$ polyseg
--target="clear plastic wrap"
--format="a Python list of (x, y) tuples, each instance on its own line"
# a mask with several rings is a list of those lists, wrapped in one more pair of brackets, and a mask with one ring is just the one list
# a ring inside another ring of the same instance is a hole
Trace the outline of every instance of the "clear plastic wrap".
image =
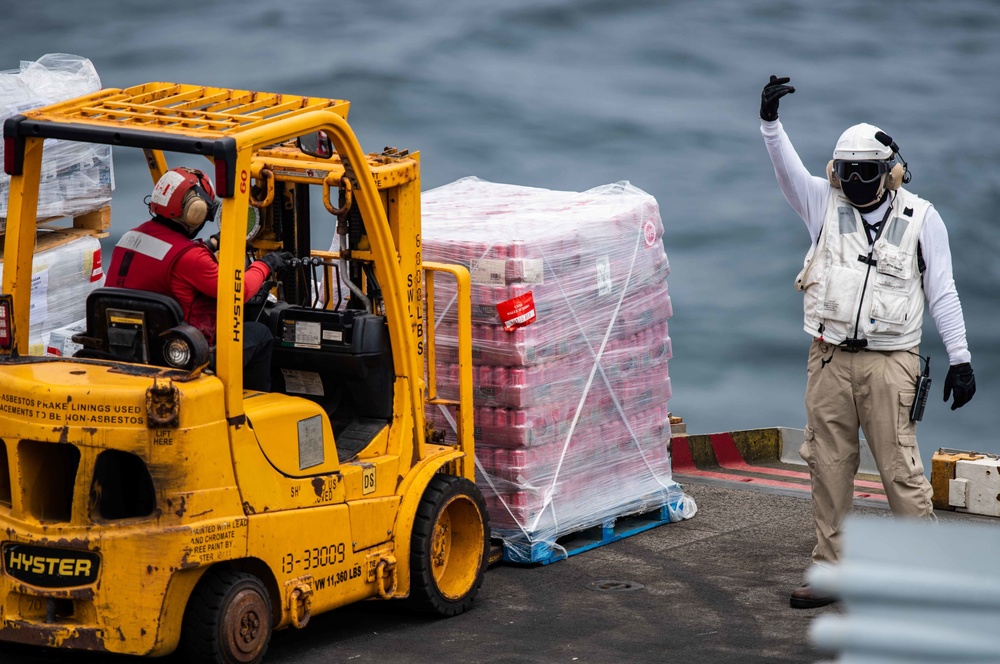
[(77, 343), (72, 340), (73, 335), (78, 334), (84, 334), (86, 331), (86, 318), (82, 319), (51, 331), (48, 341), (45, 347), (45, 355), (52, 356), (59, 356), (68, 357), (72, 356), (83, 347), (82, 344)]
[[(33, 255), (29, 339), (29, 352), (34, 355), (42, 355), (47, 350), (52, 332), (86, 317), (86, 298), (93, 289), (103, 286), (105, 279), (102, 267), (100, 240), (94, 235), (79, 235), (64, 242), (65, 234), (61, 231), (40, 230), (37, 243), (41, 248)], [(0, 260), (0, 279), (3, 272), (3, 264)], [(44, 248), (51, 241), (55, 246)]]
[[(109, 204), (114, 186), (111, 146), (47, 139), (44, 145), (37, 217), (41, 219), (78, 216)], [(100, 79), (90, 60), (74, 55), (56, 53), (44, 55), (36, 61), (21, 61), (19, 70), (0, 71), (0, 121), (35, 108), (100, 90)], [(10, 177), (0, 172), (0, 233), (5, 229)], [(0, 157), (4, 148), (0, 144)]]
[[(667, 322), (673, 313), (666, 281), (670, 266), (662, 243), (663, 227), (655, 199), (625, 181), (580, 193), (552, 191), (466, 178), (422, 194), (422, 240), (424, 259), (468, 266), (472, 275), (474, 412), (478, 479), (488, 502), (494, 535), (504, 540), (507, 559), (533, 562), (560, 549), (557, 540), (567, 534), (608, 523), (621, 516), (666, 507), (672, 521), (693, 516), (697, 506), (671, 478), (668, 406), (671, 391), (668, 364), (672, 351)], [(457, 397), (455, 287), (443, 278), (435, 283), (438, 389), (443, 398)], [(435, 406), (427, 415), (435, 427), (451, 434), (454, 414)]]

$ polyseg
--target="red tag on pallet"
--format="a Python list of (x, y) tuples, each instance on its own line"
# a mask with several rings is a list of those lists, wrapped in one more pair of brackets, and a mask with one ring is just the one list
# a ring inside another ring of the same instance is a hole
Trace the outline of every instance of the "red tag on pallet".
[(511, 332), (518, 328), (526, 326), (535, 321), (536, 315), (532, 292), (529, 291), (523, 294), (507, 300), (496, 305), (497, 310), (505, 330)]

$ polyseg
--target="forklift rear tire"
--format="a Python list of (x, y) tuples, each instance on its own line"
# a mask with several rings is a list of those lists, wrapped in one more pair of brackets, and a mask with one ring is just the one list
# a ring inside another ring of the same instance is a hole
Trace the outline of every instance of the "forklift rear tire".
[(451, 475), (437, 474), (428, 484), (417, 510), (411, 542), (410, 568), (411, 576), (410, 605), (418, 611), (446, 617), (460, 614), (470, 608), (479, 590), (488, 561), (489, 547), (489, 519), (485, 501), (478, 487), (471, 481)]
[(188, 664), (257, 664), (263, 660), (271, 636), (273, 623), (271, 607), (267, 590), (258, 578), (250, 574), (224, 569), (208, 571), (197, 585), (188, 603), (182, 629), (183, 649)]

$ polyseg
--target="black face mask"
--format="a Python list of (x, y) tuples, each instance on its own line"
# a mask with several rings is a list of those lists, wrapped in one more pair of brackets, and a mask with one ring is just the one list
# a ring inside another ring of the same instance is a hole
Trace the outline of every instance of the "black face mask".
[(845, 196), (856, 207), (865, 207), (875, 203), (879, 188), (882, 182), (882, 178), (878, 178), (874, 181), (869, 183), (865, 183), (855, 178), (848, 181), (841, 181), (841, 186)]

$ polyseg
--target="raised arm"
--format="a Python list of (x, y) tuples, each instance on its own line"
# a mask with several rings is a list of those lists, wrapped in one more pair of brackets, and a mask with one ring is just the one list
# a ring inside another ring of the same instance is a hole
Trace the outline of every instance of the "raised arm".
[(793, 93), (795, 88), (786, 84), (790, 80), (786, 77), (780, 78), (773, 76), (762, 92), (761, 103), (761, 129), (779, 186), (788, 203), (806, 224), (813, 242), (818, 238), (822, 226), (825, 209), (831, 194), (831, 188), (826, 178), (811, 176), (794, 149), (778, 118), (778, 100), (786, 94)]

